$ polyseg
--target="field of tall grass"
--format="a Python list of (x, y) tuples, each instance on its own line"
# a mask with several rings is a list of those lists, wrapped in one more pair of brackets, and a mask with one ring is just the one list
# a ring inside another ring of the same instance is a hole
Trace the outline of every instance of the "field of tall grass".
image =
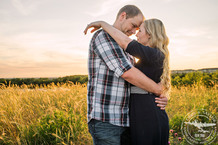
[[(45, 145), (63, 144), (78, 145), (87, 145), (92, 144), (92, 140), (90, 134), (88, 133), (86, 113), (87, 104), (86, 101), (86, 94), (87, 90), (85, 85), (69, 83), (65, 83), (59, 84), (54, 84), (37, 86), (29, 85), (15, 86), (17, 85), (10, 86), (0, 85), (0, 144), (36, 145), (42, 144)], [(172, 88), (171, 96), (168, 104), (166, 110), (170, 119), (170, 126), (171, 132), (170, 138), (171, 144), (184, 144), (184, 140), (178, 137), (182, 137), (180, 129), (181, 123), (185, 115), (192, 110), (201, 108), (206, 109), (216, 116), (218, 115), (218, 110), (217, 106), (218, 102), (217, 95), (217, 85), (208, 89), (202, 85), (194, 85), (194, 86), (175, 88), (177, 87)]]

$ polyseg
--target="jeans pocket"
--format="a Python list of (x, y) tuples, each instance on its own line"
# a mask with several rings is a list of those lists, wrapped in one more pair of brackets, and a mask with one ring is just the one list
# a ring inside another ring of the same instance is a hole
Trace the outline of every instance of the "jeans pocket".
[(93, 136), (95, 131), (95, 123), (94, 125), (95, 121), (94, 123), (95, 119), (94, 121), (93, 119), (89, 121), (88, 124), (88, 128), (91, 135)]

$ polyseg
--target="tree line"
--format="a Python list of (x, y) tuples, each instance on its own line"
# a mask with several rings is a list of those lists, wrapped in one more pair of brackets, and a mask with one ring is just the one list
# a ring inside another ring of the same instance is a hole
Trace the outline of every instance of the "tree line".
[(20, 78), (4, 79), (0, 79), (0, 84), (4, 84), (5, 86), (16, 85), (20, 86), (25, 84), (26, 85), (31, 85), (31, 84), (40, 86), (41, 85), (47, 85), (53, 83), (56, 85), (59, 83), (66, 83), (70, 82), (75, 84), (78, 83), (83, 84), (88, 82), (88, 76), (86, 75), (72, 75), (74, 76), (69, 76), (54, 78)]
[(212, 72), (211, 73), (207, 72), (195, 71), (196, 72), (182, 73), (172, 73), (171, 78), (171, 82), (172, 86), (180, 87), (181, 86), (191, 86), (195, 84), (203, 85), (207, 87), (213, 87), (217, 84), (218, 80), (218, 71)]
[[(199, 84), (203, 85), (207, 87), (211, 87), (215, 86), (216, 83), (217, 85), (218, 77), (218, 71), (212, 72), (211, 73), (207, 72), (195, 71), (196, 72), (182, 73), (172, 73), (171, 76), (171, 82), (172, 86), (180, 87), (181, 86), (190, 86), (195, 84)], [(62, 77), (56, 78), (21, 78), (3, 79), (5, 78), (0, 79), (0, 84), (3, 84), (7, 86), (13, 85), (17, 85), (20, 86), (24, 84), (29, 85), (31, 84), (36, 85), (47, 85), (53, 83), (55, 84), (60, 83), (66, 83), (71, 82), (75, 84), (77, 83), (84, 84), (88, 82), (88, 76), (86, 75), (73, 75), (71, 76)]]

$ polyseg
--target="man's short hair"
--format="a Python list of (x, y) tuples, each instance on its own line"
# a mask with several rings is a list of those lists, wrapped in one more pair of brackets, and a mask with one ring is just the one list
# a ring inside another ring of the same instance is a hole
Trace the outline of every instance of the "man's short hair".
[(126, 5), (120, 9), (117, 15), (117, 18), (115, 19), (119, 19), (118, 18), (122, 12), (126, 12), (126, 17), (127, 19), (130, 18), (137, 16), (139, 14), (143, 15), (140, 9), (134, 5)]

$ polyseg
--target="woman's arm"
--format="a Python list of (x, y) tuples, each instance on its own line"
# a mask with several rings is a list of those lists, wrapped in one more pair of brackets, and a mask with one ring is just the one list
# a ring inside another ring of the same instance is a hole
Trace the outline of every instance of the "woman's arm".
[(92, 29), (91, 32), (91, 33), (101, 28), (102, 26), (102, 30), (103, 29), (117, 42), (119, 46), (125, 50), (130, 42), (133, 40), (131, 39), (126, 35), (122, 32), (114, 27), (103, 21), (95, 21), (97, 22), (93, 22), (88, 25), (87, 26), (85, 30), (84, 31), (85, 35), (87, 33), (88, 29), (91, 29), (89, 28), (94, 27), (93, 31)]

